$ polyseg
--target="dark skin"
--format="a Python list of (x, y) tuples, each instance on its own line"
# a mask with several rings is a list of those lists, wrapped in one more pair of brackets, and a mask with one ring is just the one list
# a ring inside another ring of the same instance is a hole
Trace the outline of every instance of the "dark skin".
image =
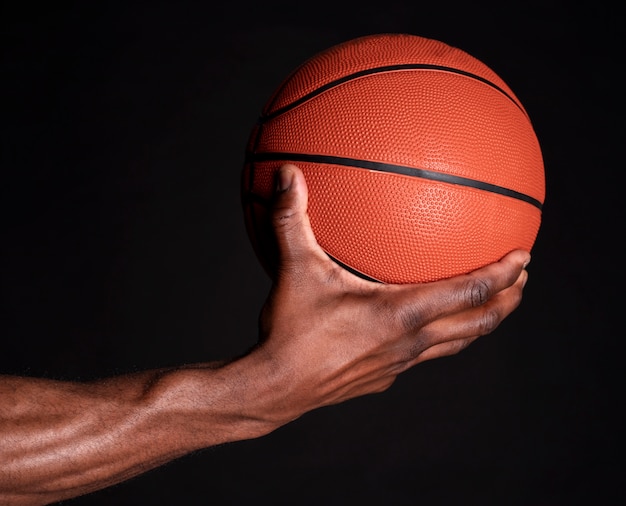
[(389, 389), (398, 375), (421, 362), (458, 353), (479, 337), (491, 332), (520, 304), (527, 277), (528, 252), (514, 250), (503, 259), (467, 275), (432, 283), (412, 285), (388, 285), (361, 280), (332, 262), (316, 242), (307, 217), (307, 187), (301, 171), (291, 164), (281, 168), (272, 216), (281, 263), (260, 316), (259, 343), (244, 356), (228, 361), (149, 371), (91, 382), (66, 382), (0, 375), (0, 505), (41, 505), (81, 495), (115, 484), (196, 450), (230, 442), (261, 437), (315, 409)]

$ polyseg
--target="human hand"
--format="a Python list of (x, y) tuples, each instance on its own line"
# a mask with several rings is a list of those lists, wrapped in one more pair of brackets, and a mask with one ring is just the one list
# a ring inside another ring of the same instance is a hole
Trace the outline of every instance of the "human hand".
[(260, 316), (260, 341), (249, 357), (262, 366), (263, 373), (257, 376), (264, 384), (257, 390), (261, 418), (282, 425), (313, 409), (368, 394), (382, 392), (389, 388), (399, 374), (424, 361), (458, 353), (480, 336), (490, 333), (520, 304), (527, 275), (525, 267), (530, 259), (529, 252), (513, 251), (499, 261), (469, 274), (431, 283), (408, 285), (391, 285), (367, 281), (352, 274), (330, 259), (316, 241), (306, 212), (308, 193), (304, 177), (298, 166), (288, 165), (281, 169), (272, 217), (279, 257), (279, 264), (271, 291)]
[(428, 284), (408, 285), (387, 285), (360, 279), (331, 260), (316, 242), (306, 213), (307, 189), (302, 172), (295, 166), (284, 167), (272, 214), (279, 260), (273, 286), (260, 316), (260, 340), (254, 349), (236, 360), (145, 371), (83, 383), (6, 376), (0, 378), (0, 432), (7, 443), (0, 446), (0, 493), (0, 504), (48, 504), (106, 487), (200, 448), (262, 436), (313, 409), (388, 389), (400, 373), (423, 361), (457, 353), (481, 335), (491, 332), (520, 304), (529, 253), (515, 250), (500, 261), (470, 274)]

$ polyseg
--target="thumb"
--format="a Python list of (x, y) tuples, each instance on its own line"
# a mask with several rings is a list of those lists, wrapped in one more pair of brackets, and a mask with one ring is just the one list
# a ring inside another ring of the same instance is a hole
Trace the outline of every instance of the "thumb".
[(301, 262), (310, 254), (315, 251), (323, 253), (316, 241), (312, 230), (307, 212), (308, 198), (308, 190), (303, 173), (296, 165), (286, 164), (280, 167), (276, 175), (276, 189), (272, 209), (272, 224), (278, 250), (279, 269), (283, 270)]

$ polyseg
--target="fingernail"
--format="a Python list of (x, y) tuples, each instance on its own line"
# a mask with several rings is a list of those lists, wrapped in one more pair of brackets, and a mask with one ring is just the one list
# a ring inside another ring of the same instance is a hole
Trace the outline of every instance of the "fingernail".
[(526, 273), (522, 282), (522, 287), (523, 289), (526, 285), (528, 280), (528, 273)]
[(282, 192), (287, 190), (290, 188), (293, 178), (293, 173), (290, 169), (285, 167), (281, 167), (278, 172), (277, 176), (276, 187), (277, 191), (281, 191)]
[(529, 264), (531, 260), (531, 259), (530, 255), (527, 260), (524, 262), (523, 267), (524, 268), (526, 268)]

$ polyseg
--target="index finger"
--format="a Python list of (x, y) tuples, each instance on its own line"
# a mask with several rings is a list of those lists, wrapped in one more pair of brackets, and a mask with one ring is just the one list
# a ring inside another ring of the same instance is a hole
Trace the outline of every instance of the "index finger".
[(402, 319), (406, 322), (407, 326), (420, 327), (442, 317), (470, 309), (484, 304), (496, 294), (514, 284), (530, 260), (530, 254), (522, 250), (515, 250), (504, 256), (501, 260), (467, 274), (439, 281), (416, 285), (404, 285)]

